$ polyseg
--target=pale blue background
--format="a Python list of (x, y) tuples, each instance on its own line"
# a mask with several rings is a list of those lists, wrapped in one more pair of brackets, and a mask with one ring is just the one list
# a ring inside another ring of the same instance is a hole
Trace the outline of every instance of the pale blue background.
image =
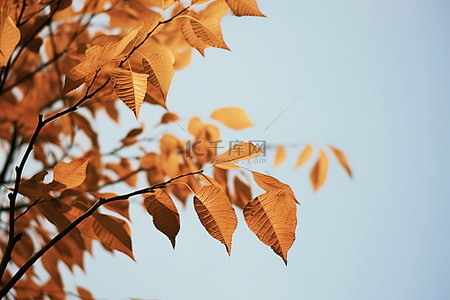
[[(206, 60), (196, 53), (191, 67), (175, 74), (168, 101), (169, 108), (180, 114), (183, 127), (191, 116), (199, 115), (206, 120), (213, 109), (225, 106), (242, 106), (249, 114), (256, 127), (236, 133), (223, 127), (223, 139), (265, 139), (271, 144), (296, 144), (287, 150), (287, 161), (278, 168), (272, 169), (273, 152), (268, 152), (267, 163), (253, 166), (257, 170), (266, 171), (291, 185), (302, 204), (299, 208), (297, 238), (289, 253), (287, 265), (248, 230), (240, 214), (238, 228), (234, 236), (231, 258), (227, 255), (223, 245), (211, 238), (201, 226), (190, 202), (184, 210), (180, 205), (182, 226), (174, 252), (167, 238), (155, 230), (150, 217), (140, 207), (140, 198), (133, 199), (133, 240), (137, 264), (118, 252), (113, 256), (97, 251), (94, 259), (86, 258), (86, 275), (78, 271), (75, 277), (65, 276), (67, 280), (91, 288), (97, 298), (124, 299), (132, 297), (148, 299), (450, 299), (450, 238), (449, 138), (450, 88), (450, 1), (360, 1), (279, 1), (259, 0), (260, 8), (269, 18), (226, 18), (223, 23), (224, 38), (232, 51), (206, 50)], [(304, 143), (311, 143), (316, 151), (330, 143), (344, 150), (355, 173), (351, 181), (331, 156), (327, 184), (315, 195), (308, 181), (313, 159), (298, 171), (292, 169)], [(146, 121), (149, 132), (159, 120), (162, 110), (149, 105), (141, 111), (141, 119)], [(123, 133), (136, 126), (128, 111), (124, 110)], [(263, 130), (306, 88), (305, 92), (267, 131)], [(97, 128), (103, 132), (114, 133), (109, 123), (99, 122)], [(184, 139), (190, 137), (174, 124), (169, 130)], [(109, 135), (103, 135), (102, 145), (110, 150)], [(117, 186), (116, 193), (129, 192), (129, 187)]]

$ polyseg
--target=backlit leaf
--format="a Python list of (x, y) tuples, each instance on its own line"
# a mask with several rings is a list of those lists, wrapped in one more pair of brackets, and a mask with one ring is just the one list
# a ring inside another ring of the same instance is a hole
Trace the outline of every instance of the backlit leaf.
[(148, 74), (144, 74), (136, 73), (132, 71), (126, 70), (120, 68), (116, 68), (110, 72), (110, 76), (114, 83), (114, 89), (116, 93), (119, 97), (134, 113), (137, 119), (138, 119), (141, 106), (146, 93), (147, 86), (147, 82)]
[(322, 150), (320, 150), (319, 156), (315, 164), (311, 170), (310, 173), (310, 179), (314, 189), (314, 191), (317, 191), (325, 182), (327, 176), (328, 168), (328, 159), (326, 153)]
[(148, 79), (151, 85), (160, 91), (164, 98), (165, 99), (167, 95), (174, 73), (173, 61), (166, 57), (162, 55), (156, 54), (152, 54), (151, 56), (142, 59), (142, 63), (143, 67), (145, 73), (149, 75)]
[(332, 150), (338, 161), (341, 165), (346, 171), (351, 178), (352, 176), (352, 172), (345, 154), (339, 149), (336, 148), (330, 145), (329, 144), (329, 148)]
[(286, 184), (281, 182), (277, 179), (271, 176), (263, 174), (258, 172), (252, 171), (253, 177), (258, 185), (259, 186), (266, 191), (269, 191), (279, 189), (283, 190), (297, 203), (299, 203), (296, 198), (290, 186)]
[(275, 253), (282, 257), (287, 266), (287, 253), (295, 239), (295, 231), (297, 223), (296, 212), (296, 206), (289, 194), (282, 190), (271, 190), (251, 200), (244, 208), (244, 218), (248, 226), (264, 244), (270, 246)]
[(257, 4), (256, 0), (226, 0), (226, 1), (230, 8), (236, 16), (257, 16), (266, 17), (260, 11)]
[(178, 211), (175, 205), (170, 197), (166, 192), (161, 189), (157, 189), (154, 193), (145, 195), (144, 203), (143, 203), (148, 212), (153, 218), (153, 222), (156, 228), (168, 237), (171, 242), (173, 247), (175, 248), (175, 239), (180, 229), (180, 220)]
[(21, 36), (20, 31), (16, 26), (11, 17), (7, 16), (0, 25), (1, 30), (0, 35), (0, 66), (6, 66), (7, 63), (16, 46), (20, 40)]
[(194, 207), (202, 224), (211, 236), (224, 244), (229, 255), (231, 254), (232, 237), (237, 225), (237, 218), (234, 210), (226, 194), (214, 185), (204, 186), (201, 191), (194, 196)]
[(309, 159), (313, 152), (313, 149), (309, 144), (305, 146), (305, 147), (299, 156), (297, 161), (296, 164), (295, 168), (299, 168), (300, 167)]
[(54, 181), (64, 184), (68, 189), (76, 187), (82, 184), (86, 177), (86, 169), (89, 159), (87, 158), (81, 158), (72, 161), (71, 163), (60, 162), (54, 167), (53, 172), (53, 177)]
[(242, 142), (233, 145), (230, 149), (221, 155), (215, 158), (214, 165), (219, 168), (226, 169), (238, 169), (239, 167), (234, 164), (236, 162), (250, 159), (264, 152), (259, 148), (253, 144), (249, 142)]
[(277, 147), (275, 155), (274, 163), (273, 167), (275, 168), (276, 167), (280, 164), (286, 159), (286, 155), (284, 146), (281, 145)]
[(236, 107), (228, 107), (222, 108), (216, 110), (211, 113), (211, 118), (216, 120), (222, 123), (228, 127), (238, 130), (247, 128), (253, 126), (253, 125), (249, 118), (247, 114), (242, 108)]

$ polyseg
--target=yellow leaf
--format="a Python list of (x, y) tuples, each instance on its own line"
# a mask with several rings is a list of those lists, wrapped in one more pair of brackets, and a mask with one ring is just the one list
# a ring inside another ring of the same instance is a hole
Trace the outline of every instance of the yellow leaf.
[(203, 131), (204, 127), (204, 126), (201, 120), (197, 117), (194, 117), (190, 119), (187, 130), (193, 136), (197, 138), (199, 138), (199, 137)]
[(141, 29), (143, 27), (141, 26), (131, 31), (119, 41), (114, 43), (107, 43), (104, 47), (100, 63), (100, 65), (102, 65), (116, 58), (128, 45), (136, 36)]
[(319, 156), (314, 166), (313, 167), (310, 172), (310, 179), (314, 189), (316, 191), (324, 184), (327, 176), (328, 168), (328, 159), (326, 153), (322, 150), (320, 150)]
[(226, 152), (219, 156), (215, 158), (214, 165), (219, 168), (226, 169), (238, 169), (239, 167), (234, 164), (236, 162), (250, 159), (264, 152), (259, 148), (253, 144), (249, 142), (242, 142), (234, 145)]
[(277, 147), (275, 157), (273, 168), (277, 167), (280, 164), (286, 159), (286, 155), (284, 146), (281, 146), (281, 145)]
[(297, 162), (295, 167), (296, 169), (300, 167), (309, 159), (313, 152), (313, 148), (308, 144), (309, 145), (306, 145), (304, 149), (298, 158)]
[(1, 30), (0, 35), (0, 66), (6, 66), (10, 57), (19, 41), (21, 37), (20, 30), (18, 29), (10, 16), (7, 16), (0, 25)]
[(116, 93), (123, 102), (133, 111), (135, 115), (137, 120), (138, 120), (141, 105), (145, 96), (147, 87), (147, 82), (148, 74), (144, 74), (136, 73), (132, 71), (126, 70), (120, 68), (116, 68), (110, 72), (110, 76), (114, 83), (114, 89)]
[(214, 47), (229, 50), (228, 46), (225, 43), (221, 31), (220, 24), (219, 20), (213, 19), (206, 20), (204, 23), (190, 16), (185, 16), (181, 16), (182, 17), (186, 18), (181, 27), (181, 30), (186, 41), (190, 46), (196, 48), (204, 56), (204, 50), (209, 47)]
[(253, 125), (249, 118), (247, 114), (242, 108), (236, 107), (228, 107), (222, 108), (216, 110), (211, 113), (211, 118), (216, 120), (222, 123), (228, 127), (238, 130), (247, 128), (253, 126)]
[(59, 162), (53, 169), (53, 175), (54, 181), (64, 184), (66, 188), (70, 189), (78, 186), (82, 184), (86, 177), (86, 169), (89, 159), (87, 158), (81, 158), (72, 161), (71, 163)]
[(270, 191), (272, 190), (279, 189), (283, 190), (297, 203), (299, 203), (296, 198), (292, 190), (289, 185), (286, 184), (281, 182), (277, 179), (271, 176), (266, 175), (258, 172), (252, 171), (252, 173), (256, 183), (263, 189), (266, 191)]
[(149, 75), (148, 79), (151, 85), (160, 91), (165, 100), (173, 77), (174, 73), (173, 61), (166, 57), (162, 55), (156, 54), (152, 54), (151, 56), (142, 59), (142, 63), (143, 67), (145, 73)]
[(266, 17), (260, 11), (257, 4), (256, 0), (226, 0), (226, 1), (230, 8), (236, 16), (257, 16)]
[(144, 206), (152, 217), (153, 218), (153, 222), (156, 228), (168, 237), (172, 244), (173, 248), (175, 248), (175, 239), (180, 229), (180, 222), (178, 210), (170, 197), (167, 193), (160, 189), (158, 189), (152, 194), (146, 194), (144, 201)]
[(194, 205), (200, 221), (210, 235), (224, 244), (230, 256), (231, 253), (232, 236), (237, 226), (237, 217), (229, 199), (225, 193), (213, 185), (203, 187), (199, 193), (194, 196)]
[(287, 253), (295, 239), (295, 231), (297, 223), (296, 212), (296, 206), (293, 200), (288, 193), (282, 190), (272, 190), (259, 196), (248, 202), (243, 211), (244, 218), (248, 226), (264, 244), (270, 246), (275, 253), (282, 257), (287, 266)]
[(86, 78), (95, 73), (99, 65), (92, 60), (85, 60), (70, 70), (66, 75), (64, 88), (62, 94), (64, 95), (83, 84), (86, 80)]
[(330, 145), (329, 144), (329, 148), (332, 150), (338, 161), (341, 165), (346, 171), (351, 178), (352, 176), (352, 172), (345, 154), (339, 149), (336, 148)]

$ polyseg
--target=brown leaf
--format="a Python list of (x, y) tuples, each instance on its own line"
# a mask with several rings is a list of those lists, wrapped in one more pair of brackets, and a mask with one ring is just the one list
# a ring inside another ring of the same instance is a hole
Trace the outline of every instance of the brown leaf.
[(250, 142), (242, 142), (233, 145), (230, 149), (221, 155), (215, 158), (214, 166), (224, 169), (238, 169), (239, 167), (234, 164), (236, 162), (249, 159), (254, 157), (262, 153), (263, 151)]
[(339, 149), (336, 148), (330, 145), (329, 144), (329, 148), (332, 150), (338, 161), (341, 165), (346, 171), (351, 178), (352, 176), (352, 172), (345, 154)]
[(250, 186), (241, 181), (236, 175), (234, 178), (234, 190), (233, 203), (239, 207), (239, 208), (243, 209), (248, 202), (252, 199), (252, 195)]
[(314, 191), (316, 191), (325, 183), (327, 175), (328, 169), (328, 159), (326, 153), (322, 150), (320, 150), (319, 156), (314, 166), (313, 167), (310, 172), (310, 179), (314, 189)]
[(166, 192), (161, 189), (157, 189), (153, 194), (146, 194), (145, 196), (144, 203), (143, 203), (148, 212), (153, 218), (153, 222), (156, 228), (168, 237), (172, 244), (173, 248), (175, 248), (175, 239), (180, 229), (180, 222), (178, 210), (170, 197)]
[(69, 163), (61, 162), (56, 165), (53, 169), (53, 175), (54, 181), (58, 182), (65, 185), (68, 189), (76, 187), (82, 184), (86, 177), (86, 168), (90, 158), (80, 158), (73, 161)]
[(266, 175), (258, 172), (252, 171), (252, 173), (256, 183), (263, 189), (266, 191), (269, 191), (279, 189), (283, 190), (288, 193), (291, 198), (298, 204), (299, 203), (296, 198), (292, 190), (289, 185), (286, 184), (281, 182), (277, 179), (271, 176)]
[(162, 116), (160, 124), (166, 124), (178, 121), (179, 120), (179, 116), (177, 114), (169, 112), (167, 112)]
[(95, 300), (95, 299), (89, 291), (79, 286), (77, 286), (77, 292), (79, 297), (83, 300)]
[(260, 11), (257, 4), (256, 0), (226, 0), (226, 1), (230, 8), (236, 16), (257, 16), (266, 17)]
[(286, 159), (286, 155), (284, 146), (281, 145), (277, 147), (275, 155), (274, 163), (273, 168), (277, 167), (280, 164)]
[(19, 41), (21, 37), (20, 30), (18, 29), (10, 16), (6, 16), (5, 20), (2, 11), (2, 18), (0, 26), (0, 66), (6, 66), (10, 57)]
[(287, 266), (287, 253), (295, 239), (295, 232), (297, 223), (296, 212), (296, 206), (293, 200), (288, 193), (282, 190), (271, 190), (251, 200), (244, 208), (244, 218), (248, 226), (264, 244), (270, 246), (275, 253), (282, 257)]
[(300, 167), (309, 159), (313, 152), (313, 149), (309, 144), (305, 146), (305, 147), (298, 158), (297, 162), (295, 167), (296, 169)]
[(199, 193), (194, 196), (194, 207), (202, 224), (211, 236), (224, 244), (230, 256), (231, 250), (232, 237), (237, 225), (237, 218), (234, 210), (226, 194), (216, 187), (212, 185), (204, 187)]
[(211, 118), (216, 120), (222, 123), (228, 127), (238, 130), (247, 128), (253, 126), (253, 125), (249, 118), (247, 114), (242, 108), (236, 107), (228, 107), (224, 108), (217, 109), (211, 113)]

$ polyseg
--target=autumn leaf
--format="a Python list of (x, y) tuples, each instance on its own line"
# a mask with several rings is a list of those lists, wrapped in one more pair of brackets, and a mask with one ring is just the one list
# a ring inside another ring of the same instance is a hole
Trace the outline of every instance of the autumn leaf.
[(338, 161), (341, 165), (346, 171), (351, 178), (352, 176), (352, 172), (349, 164), (345, 154), (339, 149), (336, 148), (330, 145), (329, 144), (329, 148), (332, 150)]
[(234, 185), (234, 189), (233, 202), (236, 205), (240, 208), (243, 209), (248, 202), (252, 199), (252, 195), (250, 186), (241, 181), (237, 176), (235, 176), (233, 181)]
[(10, 16), (6, 16), (5, 19), (2, 11), (2, 18), (0, 26), (0, 66), (6, 66), (12, 53), (19, 42), (21, 37), (20, 30), (18, 29)]
[(86, 168), (90, 158), (81, 158), (72, 161), (71, 163), (59, 162), (53, 169), (53, 177), (54, 181), (58, 182), (65, 185), (69, 189), (76, 187), (82, 184), (86, 177)]
[(221, 108), (216, 110), (211, 113), (211, 118), (218, 121), (222, 123), (228, 127), (238, 130), (247, 128), (253, 126), (253, 125), (248, 116), (244, 110), (238, 107), (227, 107), (225, 108)]
[(226, 152), (219, 156), (215, 158), (215, 161), (213, 165), (219, 168), (226, 169), (238, 169), (239, 167), (234, 164), (236, 162), (250, 159), (262, 153), (263, 151), (250, 142), (242, 142), (234, 145)]
[(257, 16), (266, 17), (260, 11), (257, 4), (256, 0), (226, 0), (226, 1), (230, 8), (236, 16)]
[(297, 223), (296, 210), (296, 206), (293, 200), (289, 194), (282, 190), (272, 190), (259, 196), (248, 202), (243, 211), (245, 220), (248, 226), (264, 244), (270, 246), (275, 253), (282, 257), (287, 266), (287, 253), (295, 239), (295, 231)]
[(317, 191), (325, 182), (327, 176), (328, 168), (328, 159), (326, 153), (322, 150), (320, 150), (319, 156), (315, 164), (311, 170), (310, 173), (310, 179), (314, 189), (314, 191)]
[(102, 65), (116, 58), (117, 58), (128, 45), (136, 36), (141, 29), (143, 27), (141, 26), (137, 28), (136, 28), (130, 32), (117, 42), (113, 43), (109, 42), (105, 45), (103, 49), (101, 58), (100, 65)]
[(145, 198), (143, 203), (148, 212), (153, 218), (153, 222), (156, 228), (168, 237), (172, 244), (173, 248), (175, 248), (175, 239), (180, 229), (180, 220), (178, 211), (170, 196), (166, 192), (161, 189), (157, 189), (154, 193), (145, 195)]
[(194, 206), (200, 220), (200, 221), (210, 235), (224, 244), (229, 255), (231, 254), (231, 249), (232, 237), (237, 225), (237, 218), (234, 210), (226, 194), (217, 187), (213, 185), (204, 186), (201, 191), (194, 196)]
[(290, 186), (286, 184), (281, 182), (277, 179), (271, 176), (263, 174), (258, 172), (252, 171), (253, 177), (258, 185), (259, 186), (266, 191), (269, 191), (279, 189), (283, 190), (298, 204), (299, 204)]
[(280, 145), (281, 146), (278, 146), (276, 150), (274, 162), (273, 167), (274, 168), (278, 166), (280, 164), (286, 159), (286, 155), (284, 146)]
[(161, 117), (161, 121), (160, 124), (167, 124), (175, 122), (179, 120), (179, 116), (176, 114), (171, 112), (167, 112)]
[(313, 149), (309, 144), (305, 146), (305, 147), (299, 156), (295, 167), (296, 169), (302, 166), (311, 156), (313, 152)]
[(117, 250), (127, 255), (134, 260), (132, 249), (131, 233), (130, 229), (128, 225), (124, 220), (111, 216), (98, 213), (94, 213), (93, 218), (89, 219), (92, 223), (92, 228), (99, 241), (108, 247), (112, 249)]
[(171, 60), (165, 56), (157, 54), (152, 54), (151, 56), (142, 59), (142, 63), (143, 67), (145, 73), (149, 75), (148, 79), (150, 84), (160, 91), (165, 100), (174, 74), (173, 60)]
[(139, 116), (140, 108), (143, 102), (146, 92), (147, 86), (147, 82), (148, 74), (144, 74), (136, 73), (132, 71), (126, 70), (120, 68), (116, 68), (110, 72), (110, 76), (114, 83), (114, 89), (116, 93), (123, 102), (133, 111), (138, 121)]
[(89, 291), (79, 286), (77, 286), (77, 292), (80, 299), (85, 300), (95, 300), (95, 299)]

